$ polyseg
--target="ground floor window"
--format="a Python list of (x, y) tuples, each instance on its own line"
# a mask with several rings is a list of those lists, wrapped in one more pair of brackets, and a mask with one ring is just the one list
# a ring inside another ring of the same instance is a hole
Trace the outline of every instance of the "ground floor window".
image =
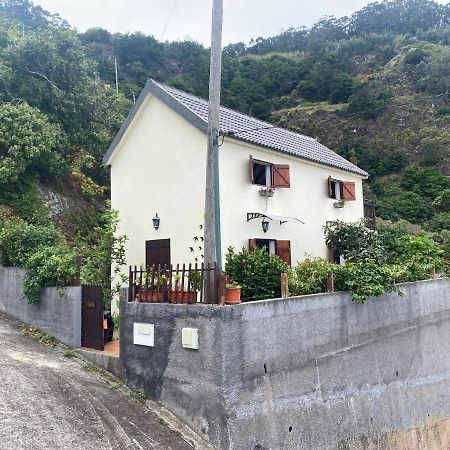
[(257, 248), (263, 248), (267, 250), (269, 254), (275, 254), (281, 258), (282, 260), (291, 265), (291, 248), (290, 241), (286, 240), (280, 240), (258, 239), (249, 239), (249, 251), (250, 253)]
[(256, 247), (259, 248), (265, 248), (269, 253), (270, 254), (276, 254), (276, 241), (274, 240), (260, 239), (256, 239)]

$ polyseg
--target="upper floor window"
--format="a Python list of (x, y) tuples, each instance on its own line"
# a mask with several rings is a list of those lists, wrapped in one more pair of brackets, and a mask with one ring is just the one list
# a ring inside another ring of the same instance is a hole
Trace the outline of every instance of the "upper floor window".
[(283, 164), (274, 164), (267, 162), (254, 159), (250, 155), (250, 161), (249, 165), (250, 173), (250, 180), (252, 184), (269, 187), (290, 188), (290, 170), (289, 165)]
[(348, 182), (334, 179), (330, 176), (328, 178), (328, 192), (329, 198), (340, 200), (356, 200), (355, 182)]

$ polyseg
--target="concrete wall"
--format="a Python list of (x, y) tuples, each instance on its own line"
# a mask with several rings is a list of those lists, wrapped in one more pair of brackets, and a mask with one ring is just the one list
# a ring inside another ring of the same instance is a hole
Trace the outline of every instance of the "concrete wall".
[(58, 340), (72, 347), (81, 347), (81, 287), (66, 287), (62, 298), (56, 288), (47, 288), (43, 291), (39, 304), (28, 304), (23, 294), (23, 281), (26, 271), (20, 268), (7, 268), (0, 266), (0, 311), (12, 316), (27, 324), (32, 325), (49, 334)]
[[(121, 303), (121, 354), (124, 379), (134, 387), (146, 390), (150, 397), (169, 409), (220, 449), (413, 449), (450, 448), (450, 279), (441, 279), (401, 285), (403, 297), (392, 294), (382, 296), (363, 305), (352, 302), (348, 293), (327, 294), (249, 303), (231, 307)], [(134, 322), (155, 324), (155, 347), (133, 346), (133, 326)], [(199, 328), (200, 350), (188, 350), (181, 346), (181, 330), (185, 327)]]

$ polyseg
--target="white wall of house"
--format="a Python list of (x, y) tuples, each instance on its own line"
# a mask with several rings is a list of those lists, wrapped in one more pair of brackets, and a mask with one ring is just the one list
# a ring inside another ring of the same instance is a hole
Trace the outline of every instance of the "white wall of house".
[[(200, 227), (204, 221), (204, 197), (206, 146), (206, 136), (154, 96), (148, 96), (123, 138), (111, 161), (111, 198), (112, 208), (119, 210), (120, 222), (119, 233), (128, 235), (126, 258), (130, 265), (145, 265), (145, 244), (146, 240), (171, 239), (171, 262), (176, 263), (194, 262), (194, 257), (201, 258), (202, 252), (197, 248), (193, 254), (189, 248), (195, 244), (194, 237), (203, 235)], [(161, 220), (159, 231), (153, 228), (152, 219), (157, 212)]]
[[(364, 216), (362, 185), (362, 177), (333, 168), (312, 163), (284, 154), (234, 140), (226, 140), (221, 149), (220, 163), (221, 177), (221, 207), (223, 240), (224, 246), (231, 245), (238, 249), (248, 246), (248, 239), (253, 238), (264, 239), (291, 240), (292, 263), (304, 259), (305, 255), (327, 257), (327, 250), (324, 241), (323, 226), (330, 220), (356, 221)], [(249, 155), (256, 159), (275, 164), (290, 164), (290, 188), (277, 188), (272, 198), (259, 196), (259, 186), (251, 184), (249, 176)], [(356, 201), (347, 201), (342, 209), (337, 209), (333, 205), (336, 201), (328, 197), (328, 176), (338, 180), (355, 182), (356, 194)], [(258, 212), (298, 218), (306, 224), (286, 223), (280, 226), (279, 222), (271, 222), (267, 233), (263, 233), (260, 218), (246, 223), (246, 212)]]
[[(143, 265), (145, 261), (145, 241), (157, 239), (171, 239), (171, 263), (193, 263), (195, 257), (201, 263), (203, 243), (193, 238), (203, 236), (205, 170), (206, 148), (206, 136), (156, 97), (148, 96), (126, 132), (110, 161), (111, 167), (111, 195), (112, 207), (118, 211), (121, 219), (119, 233), (128, 235), (126, 258), (129, 265)], [(237, 248), (247, 247), (249, 238), (291, 240), (292, 263), (302, 259), (308, 254), (326, 257), (327, 251), (324, 243), (323, 228), (327, 220), (341, 219), (347, 221), (355, 221), (363, 216), (362, 178), (350, 173), (308, 162), (273, 151), (227, 138), (220, 149), (222, 235), (224, 258), (228, 245)], [(249, 155), (269, 163), (290, 164), (291, 187), (284, 189), (278, 188), (271, 199), (259, 196), (259, 186), (250, 184), (249, 173)], [(334, 200), (328, 198), (327, 180), (330, 175), (334, 178), (356, 183), (356, 201), (348, 201), (342, 209), (333, 208)], [(247, 223), (246, 212), (268, 213), (299, 218), (306, 223), (302, 224), (272, 222), (266, 235), (262, 232), (261, 218)], [(153, 228), (152, 218), (157, 212), (161, 220), (159, 231)]]

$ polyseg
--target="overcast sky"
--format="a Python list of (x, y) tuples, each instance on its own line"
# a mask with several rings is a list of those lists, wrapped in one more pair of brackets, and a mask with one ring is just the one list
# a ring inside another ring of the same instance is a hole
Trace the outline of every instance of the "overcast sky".
[[(35, 0), (34, 3), (53, 13), (57, 13), (80, 31), (93, 27), (101, 27), (113, 32), (127, 32), (140, 31), (167, 40), (191, 39), (209, 46), (209, 42), (212, 0)], [(322, 16), (331, 15), (338, 17), (349, 15), (372, 2), (365, 0), (224, 0), (224, 45), (241, 41), (248, 42), (251, 38), (272, 36), (289, 27), (310, 26)], [(444, 4), (449, 0), (439, 0)]]

